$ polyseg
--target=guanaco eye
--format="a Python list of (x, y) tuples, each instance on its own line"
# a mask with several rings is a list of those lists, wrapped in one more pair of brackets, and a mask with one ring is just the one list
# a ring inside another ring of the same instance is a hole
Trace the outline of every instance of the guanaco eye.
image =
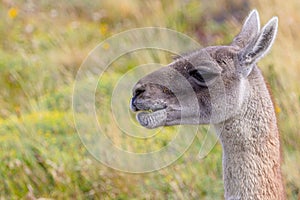
[(218, 75), (214, 73), (213, 73), (200, 70), (193, 70), (189, 72), (189, 74), (195, 81), (197, 83), (202, 86), (206, 86), (210, 84), (213, 79), (214, 81), (214, 78)]
[(190, 75), (191, 76), (197, 80), (198, 81), (202, 83), (206, 83), (205, 82), (203, 75), (200, 71), (196, 70), (194, 70), (189, 73)]

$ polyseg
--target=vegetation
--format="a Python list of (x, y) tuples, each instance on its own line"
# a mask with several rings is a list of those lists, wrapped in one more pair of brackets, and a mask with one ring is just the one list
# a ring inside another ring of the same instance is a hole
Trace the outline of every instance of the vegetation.
[[(240, 28), (243, 19), (252, 8), (257, 8), (264, 23), (273, 15), (279, 16), (279, 28), (278, 37), (270, 54), (259, 63), (273, 93), (282, 140), (283, 168), (288, 199), (300, 199), (300, 167), (298, 163), (300, 159), (300, 91), (298, 81), (300, 57), (300, 27), (300, 0), (288, 0), (284, 2), (279, 0), (257, 1), (236, 0), (230, 1), (195, 1), (166, 0), (140, 1), (136, 0), (90, 1), (86, 0), (38, 1), (22, 1), (3, 0), (0, 6), (0, 138), (0, 199), (41, 198), (67, 199), (223, 199), (223, 193), (221, 156), (221, 148), (218, 143), (207, 157), (201, 160), (197, 158), (203, 134), (201, 130), (191, 147), (180, 159), (170, 166), (156, 172), (141, 174), (133, 174), (116, 171), (101, 164), (89, 154), (79, 138), (74, 125), (71, 102), (73, 87), (76, 74), (85, 57), (98, 43), (115, 34), (132, 28), (152, 26), (166, 27), (186, 34), (205, 45), (229, 43)], [(97, 90), (100, 97), (98, 105), (108, 104), (113, 85), (125, 72), (142, 63), (157, 61), (167, 63), (171, 61), (167, 54), (160, 57), (150, 54), (143, 60), (122, 59), (114, 65), (122, 63), (123, 68), (109, 71), (109, 77), (104, 80), (105, 85)], [(164, 145), (172, 137), (170, 133), (160, 137), (154, 145), (154, 149)], [(143, 152), (143, 147), (152, 147), (147, 143), (134, 143), (134, 147)], [(114, 142), (131, 146), (120, 138), (113, 138)], [(117, 137), (112, 128), (112, 135)]]

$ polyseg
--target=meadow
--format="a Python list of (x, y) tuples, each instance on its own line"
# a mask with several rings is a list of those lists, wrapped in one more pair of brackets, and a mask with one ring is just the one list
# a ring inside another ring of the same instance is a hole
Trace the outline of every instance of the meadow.
[[(272, 91), (281, 135), (283, 162), (282, 168), (288, 199), (300, 199), (300, 90), (299, 86), (300, 62), (300, 0), (287, 0), (283, 2), (279, 0), (255, 1), (240, 0), (226, 1), (191, 0), (187, 1), (174, 0), (132, 1), (127, 0), (99, 1), (77, 0), (48, 1), (2, 0), (0, 7), (0, 161), (0, 199), (37, 199), (41, 198), (60, 199), (223, 199), (222, 166), (222, 154), (219, 142), (204, 159), (199, 160), (197, 156), (206, 127), (201, 128), (195, 140), (186, 153), (170, 166), (151, 173), (133, 174), (112, 169), (102, 164), (93, 157), (81, 142), (74, 123), (72, 105), (72, 94), (77, 71), (91, 50), (104, 40), (116, 34), (129, 29), (154, 26), (172, 29), (186, 34), (203, 45), (228, 44), (238, 32), (245, 17), (252, 8), (258, 9), (263, 25), (271, 17), (275, 15), (279, 16), (279, 29), (277, 38), (271, 51), (259, 64)], [(173, 61), (169, 54), (156, 54), (141, 51), (123, 58), (115, 62), (104, 81), (104, 85), (98, 88), (97, 113), (103, 117), (102, 107), (110, 107), (110, 98), (114, 85), (125, 72), (141, 64), (155, 62), (166, 64)], [(156, 150), (167, 144), (172, 136), (172, 128), (152, 143), (146, 141), (130, 142), (120, 136), (116, 128), (107, 124), (112, 141), (126, 149), (133, 148), (142, 153), (149, 149)], [(110, 121), (108, 115), (103, 122)]]

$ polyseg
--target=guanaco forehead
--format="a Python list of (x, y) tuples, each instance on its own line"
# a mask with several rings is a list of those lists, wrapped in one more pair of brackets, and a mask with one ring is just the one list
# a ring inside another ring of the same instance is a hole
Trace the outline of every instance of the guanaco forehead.
[(240, 49), (232, 46), (213, 46), (209, 47), (194, 51), (182, 54), (182, 55), (177, 56), (174, 58), (175, 60), (171, 65), (173, 64), (183, 66), (185, 70), (191, 70), (188, 68), (196, 69), (202, 71), (219, 74), (221, 74), (224, 69), (219, 65), (220, 60), (225, 60), (228, 58), (232, 57), (238, 53), (239, 50)]

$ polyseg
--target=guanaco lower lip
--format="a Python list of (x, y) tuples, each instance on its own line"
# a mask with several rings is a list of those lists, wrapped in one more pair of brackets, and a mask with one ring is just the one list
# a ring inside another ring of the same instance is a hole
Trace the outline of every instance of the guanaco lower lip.
[(147, 128), (151, 129), (164, 125), (167, 118), (167, 113), (166, 108), (162, 109), (153, 111), (152, 110), (146, 111), (142, 111), (137, 113), (136, 118), (139, 123), (143, 126)]

